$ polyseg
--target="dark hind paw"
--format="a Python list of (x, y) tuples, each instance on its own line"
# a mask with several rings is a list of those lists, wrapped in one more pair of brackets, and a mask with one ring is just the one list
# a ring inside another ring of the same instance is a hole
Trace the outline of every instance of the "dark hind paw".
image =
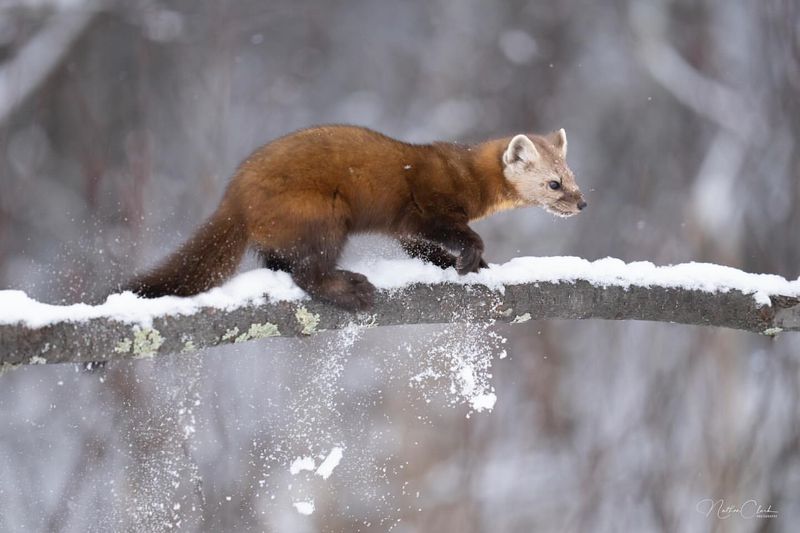
[(351, 312), (364, 311), (373, 307), (375, 298), (376, 289), (368, 280), (365, 275), (347, 271), (338, 271), (336, 277), (337, 279), (331, 284), (330, 289), (322, 298), (337, 306)]

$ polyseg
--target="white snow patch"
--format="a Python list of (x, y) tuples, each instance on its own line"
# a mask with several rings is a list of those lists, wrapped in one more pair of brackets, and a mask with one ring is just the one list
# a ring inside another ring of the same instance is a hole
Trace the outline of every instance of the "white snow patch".
[(290, 466), (290, 474), (295, 475), (304, 470), (313, 471), (315, 468), (315, 462), (313, 458), (309, 456), (299, 457), (294, 460)]
[(24, 292), (16, 290), (0, 290), (0, 324), (12, 324), (21, 323), (33, 328), (64, 321), (81, 322), (96, 318), (110, 318), (121, 322), (150, 327), (154, 318), (167, 315), (191, 315), (206, 306), (226, 310), (231, 310), (251, 304), (264, 303), (268, 297), (271, 301), (297, 300), (305, 297), (305, 293), (293, 283), (288, 273), (257, 269), (240, 274), (223, 285), (193, 297), (168, 296), (151, 299), (141, 298), (130, 292), (110, 295), (105, 303), (93, 306), (85, 304), (53, 305), (39, 302), (28, 297)]
[[(800, 296), (800, 279), (791, 282), (777, 275), (747, 273), (733, 268), (713, 264), (691, 263), (658, 267), (649, 262), (626, 263), (618, 259), (608, 258), (592, 261), (574, 257), (520, 257), (501, 265), (492, 265), (487, 269), (461, 276), (452, 268), (444, 270), (416, 259), (391, 259), (363, 260), (351, 265), (352, 269), (365, 275), (380, 289), (399, 289), (414, 283), (438, 283), (479, 284), (501, 291), (509, 284), (548, 282), (572, 282), (583, 280), (598, 286), (618, 286), (626, 288), (633, 286), (683, 288), (713, 293), (734, 290), (753, 296), (758, 304), (770, 305), (769, 295)], [(266, 301), (297, 300), (308, 297), (292, 281), (288, 273), (257, 269), (239, 275), (222, 286), (193, 297), (178, 297), (170, 296), (152, 299), (140, 298), (129, 292), (109, 296), (105, 303), (94, 306), (85, 304), (51, 305), (31, 299), (24, 292), (16, 290), (0, 290), (0, 324), (23, 324), (29, 327), (39, 327), (62, 321), (79, 322), (97, 318), (108, 318), (145, 327), (151, 326), (153, 319), (160, 316), (193, 314), (203, 306), (229, 310)]]
[(467, 397), (473, 396), (475, 389), (475, 383), (476, 379), (474, 370), (471, 365), (466, 364), (456, 373), (461, 384), (461, 391), (462, 396)]
[(474, 413), (492, 409), (496, 400), (491, 382), (491, 366), (495, 355), (502, 357), (505, 351), (501, 349), (506, 340), (491, 329), (491, 323), (455, 324), (434, 334), (421, 347), (406, 345), (410, 359), (422, 367), (411, 376), (409, 382), (411, 388), (420, 391), (424, 400), (429, 403), (437, 390), (442, 390), (436, 384), (446, 385), (446, 400), (449, 405), (456, 406), (466, 402)]
[(314, 512), (315, 508), (313, 501), (300, 501), (296, 502), (293, 502), (293, 505), (296, 509), (298, 513), (305, 515), (310, 515)]
[(343, 457), (343, 451), (341, 447), (334, 447), (322, 463), (318, 468), (315, 473), (324, 479), (328, 479)]
[(496, 395), (493, 393), (487, 393), (474, 396), (470, 399), (470, 405), (476, 412), (480, 412), (486, 410), (490, 411), (493, 409), (497, 399)]
[(667, 266), (658, 266), (645, 261), (628, 263), (611, 257), (592, 261), (576, 257), (519, 257), (501, 265), (493, 264), (487, 269), (461, 276), (452, 268), (443, 270), (431, 264), (411, 259), (382, 259), (353, 265), (353, 269), (367, 276), (376, 287), (386, 289), (398, 289), (413, 283), (438, 283), (445, 282), (465, 284), (478, 284), (502, 291), (505, 285), (542, 282), (567, 283), (583, 280), (597, 286), (617, 286), (628, 288), (632, 286), (682, 288), (713, 293), (735, 290), (752, 295), (759, 304), (769, 305), (769, 295), (800, 296), (800, 279), (791, 282), (778, 275), (747, 273), (737, 269), (720, 265), (694, 262)]

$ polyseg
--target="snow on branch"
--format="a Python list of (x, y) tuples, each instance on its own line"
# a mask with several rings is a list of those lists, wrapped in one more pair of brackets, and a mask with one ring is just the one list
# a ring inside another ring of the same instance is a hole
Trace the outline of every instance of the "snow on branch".
[(408, 324), (499, 321), (517, 323), (543, 319), (581, 319), (644, 320), (733, 328), (765, 334), (800, 330), (800, 280), (790, 281), (775, 275), (750, 274), (724, 266), (694, 263), (659, 268), (648, 262), (628, 263), (609, 258), (592, 262), (572, 257), (520, 258), (465, 276), (411, 259), (382, 259), (350, 267), (366, 275), (380, 289), (373, 312), (354, 315), (307, 298), (286, 273), (260, 269), (243, 273), (223, 286), (191, 298), (168, 297), (146, 300), (129, 293), (111, 295), (104, 304), (59, 306), (36, 302), (20, 291), (0, 291), (0, 368), (19, 364), (98, 361), (196, 351), (206, 347), (276, 336), (301, 336), (342, 328), (353, 323), (369, 327)]

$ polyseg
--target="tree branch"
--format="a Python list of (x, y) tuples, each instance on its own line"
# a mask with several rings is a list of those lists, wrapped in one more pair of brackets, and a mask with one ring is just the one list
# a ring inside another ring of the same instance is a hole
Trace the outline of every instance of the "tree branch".
[(541, 319), (578, 319), (645, 320), (731, 328), (771, 335), (784, 331), (800, 331), (800, 299), (795, 296), (770, 296), (772, 306), (760, 306), (752, 295), (734, 290), (715, 292), (683, 288), (652, 286), (599, 286), (583, 279), (572, 282), (536, 282), (505, 285), (501, 292), (484, 286), (455, 283), (415, 284), (394, 291), (380, 290), (373, 313), (353, 315), (309, 299), (245, 305), (231, 310), (202, 308), (192, 314), (159, 316), (153, 319), (151, 328), (101, 317), (81, 322), (62, 321), (36, 329), (22, 325), (0, 325), (0, 366), (33, 363), (81, 362), (151, 357), (170, 353), (191, 352), (207, 347), (273, 336), (299, 336), (343, 328), (352, 323), (370, 327), (409, 324), (491, 321), (518, 323)]

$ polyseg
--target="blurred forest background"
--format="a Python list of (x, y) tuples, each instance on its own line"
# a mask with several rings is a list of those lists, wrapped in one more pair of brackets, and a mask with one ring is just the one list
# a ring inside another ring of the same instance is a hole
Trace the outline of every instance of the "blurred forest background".
[[(503, 213), (475, 225), (487, 243), (486, 260), (499, 263), (520, 255), (608, 256), (666, 264), (696, 260), (796, 278), (800, 275), (800, 4), (794, 0), (428, 1), (0, 0), (0, 288), (16, 288), (49, 302), (100, 301), (109, 287), (171, 251), (211, 212), (236, 166), (252, 149), (286, 132), (317, 123), (358, 123), (408, 141), (455, 140), (469, 142), (522, 131), (547, 132), (563, 126), (569, 135), (569, 160), (590, 205), (580, 216), (562, 221), (535, 209)], [(215, 349), (197, 355), (117, 364), (88, 374), (68, 365), (25, 368), (0, 376), (0, 531), (383, 531), (408, 532), (651, 531), (795, 531), (800, 518), (800, 337), (788, 335), (770, 339), (746, 333), (669, 324), (557, 321), (488, 329), (482, 326), (409, 327), (329, 334), (307, 340), (271, 340)], [(492, 370), (498, 401), (493, 413), (474, 413), (448, 398), (446, 387), (421, 392), (408, 386), (419, 360), (443, 347), (480, 350), (496, 358)], [(328, 481), (289, 475), (286, 459), (344, 446), (344, 460)], [(778, 512), (777, 519), (709, 518), (697, 504), (710, 497), (737, 506), (751, 499)], [(389, 244), (361, 241), (347, 253), (397, 253)], [(313, 497), (317, 508), (309, 517), (297, 513), (290, 502)]]

